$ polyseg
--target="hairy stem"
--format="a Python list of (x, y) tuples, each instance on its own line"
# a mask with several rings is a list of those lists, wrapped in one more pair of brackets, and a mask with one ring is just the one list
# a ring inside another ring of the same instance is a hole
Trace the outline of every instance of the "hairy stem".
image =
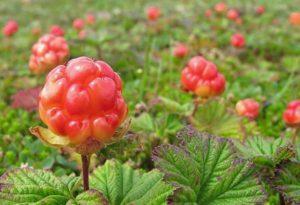
[(85, 191), (89, 190), (89, 170), (90, 156), (88, 155), (81, 155), (82, 165), (82, 172), (83, 182), (83, 186)]
[(300, 128), (297, 127), (293, 129), (292, 139), (292, 143), (295, 144), (297, 139), (298, 133), (299, 135)]

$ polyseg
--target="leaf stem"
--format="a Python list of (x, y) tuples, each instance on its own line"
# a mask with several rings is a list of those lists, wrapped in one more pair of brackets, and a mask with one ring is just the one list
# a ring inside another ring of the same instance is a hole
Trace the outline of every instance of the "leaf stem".
[(90, 156), (88, 155), (81, 155), (82, 165), (82, 171), (83, 183), (84, 191), (85, 191), (89, 190), (89, 170)]

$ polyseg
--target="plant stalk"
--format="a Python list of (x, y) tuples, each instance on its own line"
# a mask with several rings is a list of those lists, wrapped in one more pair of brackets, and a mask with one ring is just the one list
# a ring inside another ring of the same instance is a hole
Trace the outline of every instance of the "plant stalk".
[(84, 191), (90, 190), (89, 189), (89, 172), (90, 156), (88, 155), (81, 155), (82, 165), (82, 171), (83, 183)]
[(297, 139), (298, 133), (299, 135), (300, 128), (298, 127), (297, 127), (293, 129), (292, 139), (292, 143), (295, 144)]

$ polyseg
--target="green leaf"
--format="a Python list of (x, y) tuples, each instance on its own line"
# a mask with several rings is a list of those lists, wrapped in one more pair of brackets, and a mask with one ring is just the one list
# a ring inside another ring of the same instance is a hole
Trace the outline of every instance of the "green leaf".
[(68, 183), (65, 183), (54, 175), (54, 174), (48, 171), (29, 169), (17, 169), (6, 173), (0, 179), (0, 204), (14, 204), (32, 204), (30, 203), (39, 204), (59, 204), (57, 205), (65, 204), (68, 200), (72, 198), (71, 188), (73, 187), (70, 182), (71, 181), (75, 180), (76, 177), (69, 177)]
[(147, 113), (142, 113), (141, 115), (137, 117), (132, 119), (132, 124), (131, 128), (135, 131), (139, 132), (140, 131), (148, 132), (150, 133), (154, 131), (155, 129), (155, 125), (153, 120), (151, 116)]
[(218, 136), (236, 138), (241, 138), (243, 135), (241, 131), (239, 118), (236, 116), (228, 112), (226, 104), (221, 102), (215, 101), (207, 101), (204, 105), (200, 105), (196, 113), (196, 117), (192, 118), (192, 124), (198, 129), (202, 132), (210, 133)]
[(168, 182), (179, 188), (174, 197), (174, 202), (182, 204), (205, 204), (222, 205), (229, 204), (233, 205), (244, 204), (255, 204), (264, 200), (264, 195), (262, 186), (257, 183), (253, 175), (254, 169), (251, 163), (240, 160), (236, 157), (233, 147), (229, 140), (216, 137), (206, 134), (199, 133), (191, 128), (187, 128), (178, 135), (180, 141), (179, 145), (168, 145), (160, 147), (155, 150), (153, 159), (156, 167), (165, 173)]
[(84, 192), (80, 194), (75, 198), (77, 199), (72, 199), (67, 202), (67, 205), (108, 205), (108, 203), (106, 199), (104, 197), (99, 191), (95, 190), (91, 190)]
[(177, 113), (187, 115), (191, 114), (193, 110), (193, 106), (192, 108), (191, 104), (184, 104), (182, 105), (175, 101), (165, 97), (160, 96), (158, 99), (161, 101), (163, 108), (170, 112), (175, 113)]
[(262, 137), (256, 137), (258, 136), (254, 137), (248, 138), (244, 144), (239, 141), (234, 141), (235, 145), (243, 156), (247, 159), (249, 159), (256, 163), (258, 165), (269, 166), (273, 167), (278, 164), (295, 156), (295, 151), (292, 145), (288, 143), (288, 141), (281, 138), (275, 139), (276, 140)]
[(275, 187), (284, 197), (287, 202), (294, 202), (291, 204), (300, 204), (300, 163), (296, 163), (292, 162), (279, 171), (278, 175), (275, 181)]
[(164, 175), (157, 170), (151, 171), (147, 173), (144, 173), (140, 170), (134, 170), (127, 165), (123, 165), (119, 162), (110, 160), (105, 163), (102, 167), (98, 167), (90, 176), (90, 182), (91, 188), (96, 189), (102, 192), (108, 200), (110, 205), (137, 204), (135, 205), (160, 204), (166, 204), (166, 200), (168, 196), (172, 194), (173, 190), (171, 186), (167, 185), (162, 181)]

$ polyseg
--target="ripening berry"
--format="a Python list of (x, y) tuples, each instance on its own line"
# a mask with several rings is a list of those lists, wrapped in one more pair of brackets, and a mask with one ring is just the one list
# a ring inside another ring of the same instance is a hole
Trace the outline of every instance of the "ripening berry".
[(246, 99), (238, 101), (236, 105), (236, 111), (238, 114), (238, 115), (246, 117), (252, 120), (256, 119), (257, 118), (259, 114), (259, 110), (260, 106), (258, 102), (253, 99), (249, 99), (251, 98), (247, 99)]
[(81, 39), (81, 40), (86, 38), (87, 34), (88, 33), (84, 30), (82, 30), (78, 32), (78, 38)]
[(65, 32), (64, 31), (60, 26), (56, 25), (52, 25), (50, 29), (50, 33), (57, 36), (64, 36)]
[(72, 145), (79, 145), (86, 142), (88, 138), (103, 143), (111, 142), (113, 134), (126, 117), (127, 113), (127, 106), (122, 95), (122, 82), (119, 76), (108, 64), (103, 61), (95, 61), (87, 57), (80, 57), (71, 60), (65, 65), (59, 65), (48, 74), (45, 84), (40, 94), (39, 109), (40, 118), (48, 127), (51, 131), (60, 136), (68, 138)]
[(190, 91), (199, 96), (205, 98), (216, 96), (220, 95), (225, 90), (225, 86), (226, 82), (224, 76), (218, 72), (217, 68), (214, 63), (211, 62), (200, 56), (196, 56), (191, 59), (190, 60), (187, 65), (184, 69), (181, 74), (181, 83), (186, 91)]
[(214, 7), (214, 10), (218, 13), (222, 13), (226, 12), (227, 8), (227, 7), (226, 3), (222, 2), (219, 2), (221, 3), (217, 3)]
[(300, 100), (295, 100), (291, 102), (290, 102), (287, 107), (283, 115), (283, 119), (288, 126), (293, 126), (291, 127), (300, 126)]
[(18, 31), (18, 27), (19, 27), (17, 22), (13, 20), (9, 20), (11, 21), (8, 21), (5, 25), (2, 30), (3, 34), (8, 37), (12, 36)]
[(95, 24), (96, 20), (95, 16), (94, 15), (89, 13), (88, 15), (87, 13), (85, 20), (87, 24), (91, 25)]
[(300, 25), (300, 12), (294, 12), (290, 14), (289, 21), (291, 25), (298, 26)]
[(153, 6), (149, 6), (151, 7), (148, 7), (146, 12), (147, 14), (148, 20), (152, 21), (156, 21), (160, 16), (161, 15), (161, 11), (159, 7)]
[(265, 7), (264, 6), (260, 6), (256, 8), (256, 14), (261, 15), (265, 12)]
[(30, 69), (33, 73), (38, 74), (46, 72), (54, 68), (58, 65), (62, 64), (66, 62), (69, 56), (69, 50), (68, 45), (64, 38), (59, 36), (57, 36), (50, 34), (46, 34), (39, 39), (38, 42), (33, 45), (32, 49), (32, 53), (30, 57), (29, 66)]
[(174, 48), (173, 53), (174, 56), (178, 58), (182, 58), (186, 56), (188, 52), (188, 48), (185, 44), (181, 43), (177, 44)]
[(208, 8), (205, 12), (205, 17), (210, 18), (212, 15), (212, 11), (209, 9)]
[(234, 21), (235, 20), (238, 18), (239, 18), (239, 12), (235, 9), (230, 9), (227, 13), (227, 18)]
[(73, 23), (73, 27), (76, 31), (80, 31), (83, 30), (83, 29), (85, 25), (85, 23), (83, 19), (78, 18), (74, 20)]
[(237, 48), (241, 48), (245, 46), (245, 40), (243, 35), (238, 33), (233, 35), (232, 34), (231, 41), (231, 45)]

